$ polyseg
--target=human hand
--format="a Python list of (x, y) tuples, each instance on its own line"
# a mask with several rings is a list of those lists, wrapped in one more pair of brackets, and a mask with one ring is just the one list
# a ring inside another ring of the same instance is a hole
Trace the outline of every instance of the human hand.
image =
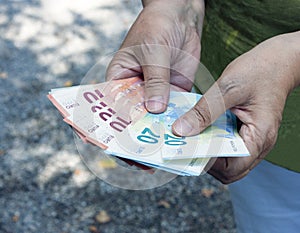
[(288, 95), (300, 82), (300, 49), (299, 44), (300, 32), (275, 37), (260, 44), (253, 49), (239, 57), (228, 66), (215, 84), (210, 88), (196, 105), (188, 112), (176, 121), (173, 125), (173, 133), (182, 136), (188, 136), (198, 134), (211, 124), (215, 120), (228, 108), (238, 117), (242, 124), (239, 132), (245, 143), (251, 155), (250, 157), (230, 158), (218, 158), (208, 172), (223, 183), (230, 183), (243, 177), (262, 160), (275, 144), (279, 128), (286, 99)]
[(197, 69), (200, 57), (200, 41), (204, 11), (204, 0), (189, 1), (175, 0), (146, 0), (143, 2), (144, 8), (129, 31), (121, 47), (112, 60), (107, 70), (107, 80), (126, 78), (134, 76), (143, 76), (145, 83), (145, 106), (149, 112), (158, 113), (163, 112), (168, 104), (170, 85), (171, 83), (178, 90), (190, 91), (192, 87), (195, 73)]

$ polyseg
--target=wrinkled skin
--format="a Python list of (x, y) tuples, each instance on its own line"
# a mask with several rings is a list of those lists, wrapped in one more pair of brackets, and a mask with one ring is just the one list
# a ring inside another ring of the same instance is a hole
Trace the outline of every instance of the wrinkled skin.
[[(295, 32), (274, 37), (260, 44), (248, 52), (242, 55), (230, 63), (216, 83), (211, 87), (194, 107), (173, 124), (173, 133), (177, 135), (188, 136), (200, 133), (229, 108), (238, 117), (241, 122), (240, 134), (252, 156), (237, 158), (218, 158), (208, 172), (223, 183), (230, 183), (242, 178), (263, 159), (275, 144), (287, 95), (300, 84), (300, 32)], [(138, 75), (143, 75), (145, 81), (146, 101), (146, 107), (150, 112), (159, 113), (165, 110), (169, 96), (170, 84), (177, 90), (190, 91), (198, 64), (195, 59), (199, 59), (201, 31), (204, 13), (204, 3), (200, 1), (172, 1), (171, 5), (168, 0), (160, 1), (144, 1), (144, 8), (129, 32), (122, 45), (120, 52), (116, 54), (109, 67), (107, 73), (108, 79), (132, 77)], [(133, 49), (126, 49), (137, 45), (142, 45)], [(176, 49), (185, 51), (179, 54)], [(162, 46), (153, 46), (153, 44), (166, 45)]]
[(119, 51), (114, 57), (107, 71), (107, 79), (115, 79), (126, 78), (139, 75), (143, 75), (145, 82), (145, 91), (146, 107), (150, 112), (157, 113), (165, 111), (169, 97), (170, 83), (175, 90), (190, 91), (192, 87), (195, 73), (197, 69), (200, 56), (200, 35), (198, 25), (202, 25), (203, 15), (198, 17), (191, 7), (182, 1), (153, 1), (155, 2), (144, 8), (127, 35)]
[[(262, 160), (273, 147), (276, 141), (279, 128), (286, 99), (291, 90), (297, 85), (300, 73), (299, 64), (299, 55), (296, 42), (300, 37), (299, 33), (288, 34), (276, 37), (266, 41), (236, 59), (230, 63), (216, 83), (210, 88), (196, 106), (173, 124), (173, 130), (175, 134), (182, 135), (194, 135), (199, 133), (209, 125), (221, 114), (228, 108), (238, 117), (242, 124), (239, 133), (243, 139), (251, 155), (250, 157), (230, 158), (218, 158), (214, 165), (210, 170), (209, 173), (224, 183), (230, 183), (243, 177)], [(283, 47), (289, 39), (294, 41), (283, 49)], [(280, 54), (280, 56), (274, 56), (274, 54)]]

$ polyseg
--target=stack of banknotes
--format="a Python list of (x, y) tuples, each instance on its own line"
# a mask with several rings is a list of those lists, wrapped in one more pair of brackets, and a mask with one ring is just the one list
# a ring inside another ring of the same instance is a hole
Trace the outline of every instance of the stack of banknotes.
[(85, 142), (100, 147), (106, 154), (129, 160), (147, 167), (155, 168), (180, 175), (193, 176), (199, 176), (211, 158), (222, 157), (232, 157), (249, 156), (249, 153), (237, 131), (235, 116), (229, 110), (221, 116), (214, 123), (199, 135), (188, 137), (178, 137), (173, 134), (171, 128), (173, 122), (192, 107), (201, 98), (200, 94), (184, 92), (171, 92), (167, 110), (160, 114), (154, 114), (147, 112), (144, 106), (144, 81), (138, 77), (119, 80), (114, 80), (97, 84), (83, 85), (53, 89), (49, 92), (48, 98), (61, 113), (65, 122), (71, 126), (79, 137)]

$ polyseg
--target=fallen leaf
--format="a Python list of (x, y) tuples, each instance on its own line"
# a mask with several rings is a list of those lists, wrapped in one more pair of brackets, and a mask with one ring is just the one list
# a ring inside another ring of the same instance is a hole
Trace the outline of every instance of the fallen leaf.
[(171, 207), (170, 203), (166, 202), (168, 201), (162, 200), (160, 201), (159, 201), (158, 205), (163, 207), (167, 209), (169, 209)]
[(106, 211), (103, 210), (99, 212), (96, 216), (96, 221), (101, 224), (107, 223), (107, 222), (111, 221), (111, 219), (109, 215), (108, 215)]
[(204, 197), (209, 198), (213, 195), (214, 191), (213, 189), (205, 188), (204, 187), (201, 191), (201, 193)]
[(13, 222), (18, 222), (19, 220), (19, 215), (14, 215), (12, 218)]
[(6, 79), (8, 76), (6, 72), (0, 72), (0, 78), (2, 79)]
[(90, 227), (89, 225), (89, 231), (93, 233), (98, 233), (98, 231), (96, 226), (91, 225)]
[(69, 80), (65, 82), (64, 85), (65, 87), (69, 87), (73, 85), (73, 82), (70, 80)]
[(116, 164), (115, 160), (111, 159), (102, 159), (104, 160), (100, 160), (98, 164), (101, 168), (108, 169), (112, 169), (117, 167), (117, 162)]
[(81, 171), (82, 170), (76, 169), (74, 171), (74, 175), (80, 175)]

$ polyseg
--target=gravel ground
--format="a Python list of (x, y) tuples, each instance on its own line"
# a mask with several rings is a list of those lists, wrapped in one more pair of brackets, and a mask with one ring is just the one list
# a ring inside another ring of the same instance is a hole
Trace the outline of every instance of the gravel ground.
[(51, 88), (79, 84), (86, 73), (100, 57), (117, 49), (131, 24), (141, 8), (139, 1), (104, 0), (74, 1), (69, 0), (59, 1), (44, 0), (38, 1), (24, 0), (14, 1), (0, 0), (0, 102), (1, 106), (0, 119), (1, 124), (0, 139), (0, 233), (45, 232), (71, 233), (90, 232), (94, 233), (137, 232), (192, 232), (215, 233), (236, 232), (232, 214), (232, 209), (227, 188), (207, 175), (196, 177), (179, 177), (160, 187), (142, 191), (136, 191), (121, 189), (108, 184), (94, 176), (84, 165), (76, 148), (72, 130), (61, 120), (61, 116), (46, 98), (46, 94)]

